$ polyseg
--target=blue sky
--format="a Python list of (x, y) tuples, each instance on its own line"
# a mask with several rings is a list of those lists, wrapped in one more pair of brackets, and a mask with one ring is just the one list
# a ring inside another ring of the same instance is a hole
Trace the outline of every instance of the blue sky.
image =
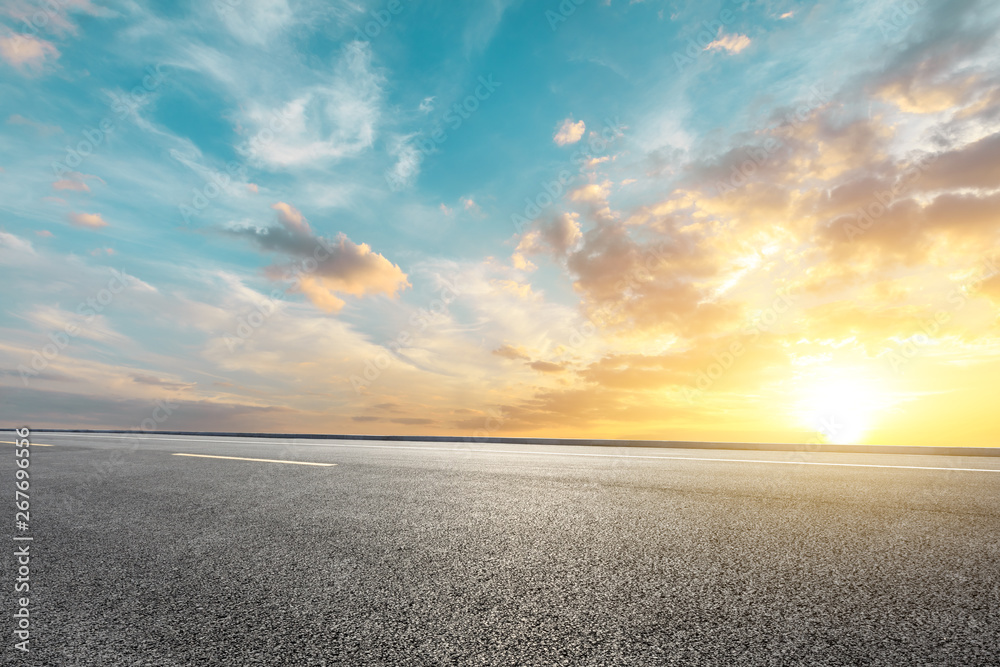
[[(0, 12), (0, 197), (5, 313), (0, 367), (11, 420), (134, 428), (156, 399), (183, 406), (165, 427), (444, 433), (596, 433), (615, 436), (752, 439), (864, 438), (894, 441), (913, 436), (932, 396), (941, 410), (974, 410), (956, 392), (975, 390), (996, 364), (996, 327), (989, 254), (996, 244), (997, 31), (999, 11), (989, 2), (620, 2), (295, 2), (287, 0), (152, 3), (14, 0)], [(892, 354), (944, 306), (953, 285), (975, 280), (976, 293), (945, 337), (921, 348), (910, 375), (893, 368)], [(796, 306), (735, 366), (701, 389), (698, 378), (780, 295), (792, 293)], [(848, 218), (896, 185), (885, 220), (856, 236)], [(817, 427), (815, 412), (854, 424), (853, 395), (870, 395), (879, 412), (850, 427)], [(788, 408), (783, 398), (824, 386), (842, 387), (841, 394)], [(108, 288), (114, 269), (128, 284), (99, 310), (85, 304)], [(985, 443), (997, 434), (981, 425), (968, 437)], [(947, 385), (962, 358), (969, 377)], [(63, 346), (52, 340), (74, 325)], [(864, 377), (863, 390), (842, 383)]]

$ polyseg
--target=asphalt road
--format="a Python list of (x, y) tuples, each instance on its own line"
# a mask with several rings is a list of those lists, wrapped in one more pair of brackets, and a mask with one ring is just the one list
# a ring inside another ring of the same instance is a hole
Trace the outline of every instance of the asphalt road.
[[(134, 447), (128, 437), (35, 434), (31, 462), (31, 654), (14, 651), (11, 595), (5, 595), (4, 664), (89, 665), (997, 665), (1000, 658), (1000, 458), (946, 457), (484, 445), (146, 437)], [(0, 491), (14, 496), (13, 445), (0, 460)], [(3, 550), (4, 591), (13, 584), (13, 547)], [(192, 454), (334, 464), (322, 466), (175, 455)], [(8, 544), (12, 545), (14, 507), (9, 503)]]

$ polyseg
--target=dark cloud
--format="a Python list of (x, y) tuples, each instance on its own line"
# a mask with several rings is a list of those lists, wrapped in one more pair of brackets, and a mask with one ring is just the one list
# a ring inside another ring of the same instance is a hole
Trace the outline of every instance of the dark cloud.
[(314, 305), (328, 312), (340, 311), (345, 302), (337, 294), (360, 296), (371, 294), (385, 294), (391, 296), (410, 286), (406, 275), (399, 267), (371, 249), (367, 244), (356, 244), (342, 234), (331, 240), (314, 234), (302, 214), (288, 203), (280, 202), (272, 206), (277, 212), (278, 226), (262, 227), (249, 227), (226, 230), (229, 235), (252, 240), (261, 250), (292, 256), (294, 261), (273, 264), (266, 269), (266, 275), (274, 281), (295, 281), (294, 290), (303, 293)]
[[(0, 419), (9, 422), (26, 423), (34, 427), (65, 427), (127, 429), (138, 429), (144, 420), (151, 419), (158, 402), (152, 400), (106, 397), (24, 388), (19, 388), (15, 391), (5, 390), (0, 411)], [(201, 400), (197, 401), (169, 399), (163, 401), (171, 411), (170, 415), (156, 426), (157, 430), (221, 431), (246, 432), (273, 432), (293, 426), (296, 411), (280, 407), (265, 407)], [(165, 414), (162, 408), (157, 414)]]
[(129, 376), (132, 381), (141, 384), (161, 387), (169, 389), (189, 389), (195, 386), (197, 383), (180, 383), (164, 380), (158, 377), (144, 374), (135, 373)]

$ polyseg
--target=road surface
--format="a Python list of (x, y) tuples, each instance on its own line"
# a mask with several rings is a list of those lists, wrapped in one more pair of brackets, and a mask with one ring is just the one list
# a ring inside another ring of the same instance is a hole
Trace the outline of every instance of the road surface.
[[(89, 665), (996, 665), (1000, 651), (1000, 458), (438, 443), (406, 443), (169, 436), (35, 434), (31, 458), (31, 652), (26, 658), (13, 648), (10, 595), (6, 596), (8, 664)], [(0, 490), (14, 497), (14, 447), (0, 461)], [(17, 568), (10, 548), (4, 550), (5, 590)]]

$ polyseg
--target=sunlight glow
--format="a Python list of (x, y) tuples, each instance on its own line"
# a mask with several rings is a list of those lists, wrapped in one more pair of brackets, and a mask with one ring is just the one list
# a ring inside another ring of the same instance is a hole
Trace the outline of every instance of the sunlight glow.
[(880, 411), (885, 405), (884, 398), (872, 382), (835, 376), (812, 381), (806, 388), (798, 405), (799, 415), (806, 425), (823, 435), (828, 443), (853, 444), (862, 441), (872, 428)]

